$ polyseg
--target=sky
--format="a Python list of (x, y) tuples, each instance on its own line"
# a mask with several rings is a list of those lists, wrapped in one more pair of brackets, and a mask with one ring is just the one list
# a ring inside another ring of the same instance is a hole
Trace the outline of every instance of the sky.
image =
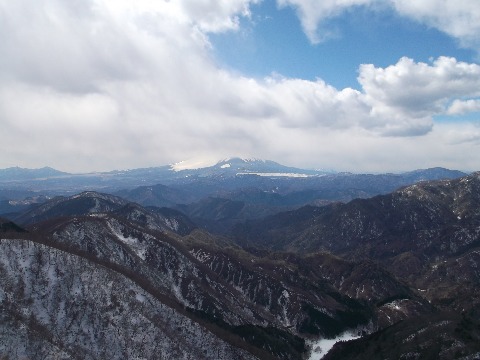
[(296, 167), (358, 172), (398, 172), (439, 166), (467, 171), (480, 170), (480, 0), (89, 0), (0, 0), (0, 169), (15, 166), (34, 168), (48, 166), (71, 173), (160, 166), (186, 160), (206, 163), (234, 156), (267, 159)]

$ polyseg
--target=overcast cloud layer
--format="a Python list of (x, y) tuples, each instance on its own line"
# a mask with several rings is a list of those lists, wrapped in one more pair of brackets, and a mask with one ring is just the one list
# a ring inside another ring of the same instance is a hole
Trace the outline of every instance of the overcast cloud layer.
[[(463, 116), (480, 112), (480, 65), (440, 56), (426, 64), (404, 57), (384, 69), (368, 64), (358, 64), (360, 91), (349, 88), (337, 89), (319, 79), (315, 82), (276, 75), (262, 79), (248, 78), (221, 68), (213, 58), (209, 35), (216, 32), (238, 31), (241, 17), (249, 17), (253, 0), (202, 1), (124, 0), (0, 0), (0, 126), (2, 130), (0, 168), (12, 166), (33, 167), (50, 166), (71, 172), (133, 168), (162, 165), (194, 157), (221, 158), (235, 155), (271, 159), (291, 165), (357, 171), (396, 171), (438, 166), (470, 170), (480, 170), (479, 152), (480, 140), (479, 120), (466, 120)], [(436, 28), (458, 40), (461, 45), (480, 51), (480, 7), (477, 0), (390, 0), (277, 0), (279, 6), (291, 6), (296, 10), (306, 35), (312, 43), (327, 40), (329, 30), (324, 28), (324, 21), (359, 6), (367, 6), (378, 12), (385, 6), (402, 15)], [(453, 119), (439, 123), (433, 119), (438, 116)]]

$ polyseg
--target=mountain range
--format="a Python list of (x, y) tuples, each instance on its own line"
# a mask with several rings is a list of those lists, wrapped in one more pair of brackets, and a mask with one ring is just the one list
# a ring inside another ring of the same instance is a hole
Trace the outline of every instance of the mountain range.
[[(390, 192), (402, 186), (425, 180), (431, 180), (445, 178), (456, 178), (467, 174), (458, 171), (436, 168), (415, 171), (398, 174), (371, 174), (329, 173), (318, 171), (298, 169), (281, 165), (272, 161), (232, 158), (220, 162), (212, 166), (196, 169), (185, 169), (171, 165), (154, 168), (84, 174), (69, 174), (46, 168), (36, 170), (15, 168), (0, 170), (0, 215), (18, 213), (56, 196), (68, 196), (88, 190), (92, 190), (113, 194), (142, 205), (174, 208), (185, 213), (206, 229), (216, 232), (226, 233), (236, 222), (274, 214), (283, 211), (292, 210), (307, 204), (320, 205), (336, 201), (347, 201), (357, 198), (365, 198)], [(222, 215), (223, 211), (228, 211), (228, 216)]]
[[(304, 187), (311, 188), (312, 184), (320, 183), (329, 188), (333, 179), (340, 178), (347, 182), (357, 182), (354, 177), (363, 176), (359, 174), (326, 172), (318, 170), (301, 169), (282, 165), (271, 160), (231, 158), (221, 161), (211, 166), (199, 168), (186, 168), (175, 165), (166, 165), (157, 167), (89, 173), (72, 174), (46, 167), (39, 169), (29, 169), (14, 167), (0, 170), (0, 187), (3, 191), (10, 189), (45, 191), (65, 194), (73, 192), (80, 192), (87, 189), (92, 190), (107, 190), (111, 192), (128, 188), (136, 188), (144, 184), (148, 186), (158, 184), (179, 186), (200, 182), (206, 188), (213, 185), (218, 190), (246, 187), (250, 184), (260, 184), (265, 187), (272, 185), (272, 179), (281, 180), (282, 187), (279, 191), (288, 191), (290, 187), (301, 187), (302, 182), (291, 181), (297, 179), (306, 179)], [(391, 184), (386, 187), (405, 185), (416, 181), (458, 177), (466, 174), (459, 171), (440, 168), (418, 170), (397, 174), (365, 175), (367, 181), (374, 179), (381, 182), (382, 178)], [(319, 180), (324, 176), (328, 181)], [(230, 183), (233, 178), (236, 182)]]
[[(179, 178), (123, 188), (108, 187), (110, 193), (91, 189), (72, 193), (51, 185), (67, 174), (52, 174), (56, 181), (7, 179), (1, 186), (9, 208), (0, 219), (0, 358), (92, 359), (175, 358), (198, 359), (302, 359), (318, 357), (317, 339), (336, 337), (349, 330), (361, 338), (336, 344), (324, 359), (475, 359), (480, 357), (480, 173), (465, 174), (441, 168), (398, 174), (369, 175), (310, 173), (271, 162), (230, 159), (209, 168), (189, 170), (162, 169)], [(23, 187), (18, 184), (31, 184), (27, 199), (8, 199), (8, 194), (20, 197)], [(45, 181), (39, 191), (32, 185)]]

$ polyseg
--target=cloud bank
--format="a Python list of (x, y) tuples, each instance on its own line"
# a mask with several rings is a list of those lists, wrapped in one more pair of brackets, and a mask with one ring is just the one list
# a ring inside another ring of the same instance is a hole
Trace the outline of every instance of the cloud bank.
[[(0, 1), (0, 123), (4, 136), (0, 145), (0, 167), (15, 166), (35, 167), (48, 165), (69, 171), (103, 170), (161, 165), (195, 157), (221, 158), (233, 155), (263, 157), (300, 166), (336, 168), (340, 170), (375, 171), (399, 170), (436, 164), (459, 168), (458, 159), (462, 156), (462, 168), (478, 168), (477, 159), (461, 155), (479, 144), (480, 135), (475, 123), (435, 124), (434, 117), (468, 114), (480, 110), (480, 66), (442, 57), (423, 64), (406, 57), (385, 68), (368, 64), (360, 65), (358, 79), (361, 89), (336, 89), (320, 79), (315, 81), (287, 78), (277, 75), (262, 79), (250, 78), (222, 69), (213, 59), (209, 35), (216, 32), (238, 31), (241, 17), (250, 17), (253, 0), (215, 1), (86, 0), (76, 1), (46, 0), (34, 2), (27, 0)], [(433, 15), (435, 1), (424, 1), (421, 8), (412, 1), (391, 1), (392, 6), (400, 13), (439, 28), (467, 44), (473, 44), (478, 36), (478, 12), (472, 1), (457, 1), (456, 11)], [(278, 0), (280, 6), (296, 6), (306, 34), (313, 40), (322, 20), (356, 6), (374, 6), (375, 0), (325, 1)], [(466, 13), (473, 20), (456, 24)], [(444, 0), (443, 4), (450, 7), (451, 1)]]

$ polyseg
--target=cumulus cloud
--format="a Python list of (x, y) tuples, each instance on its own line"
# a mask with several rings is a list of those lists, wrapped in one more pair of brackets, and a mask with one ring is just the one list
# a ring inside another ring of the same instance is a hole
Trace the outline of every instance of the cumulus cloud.
[[(361, 65), (358, 79), (364, 91), (366, 102), (371, 105), (371, 115), (381, 123), (390, 119), (398, 119), (393, 124), (393, 133), (407, 131), (417, 131), (421, 134), (429, 131), (433, 123), (432, 116), (437, 115), (450, 114), (461, 109), (465, 112), (475, 110), (476, 101), (470, 103), (470, 109), (460, 98), (480, 97), (480, 66), (476, 64), (470, 64), (447, 57), (440, 57), (431, 64), (421, 63), (415, 63), (412, 59), (406, 58), (400, 59), (397, 64), (382, 68), (376, 68), (373, 64)], [(390, 125), (386, 123), (386, 130)], [(450, 106), (451, 101), (455, 102)]]
[[(75, 1), (48, 0), (33, 2), (26, 0), (0, 1), (0, 125), (7, 135), (0, 142), (1, 166), (53, 166), (69, 171), (127, 168), (158, 165), (198, 156), (211, 158), (235, 155), (271, 158), (308, 166), (321, 162), (327, 167), (352, 170), (361, 158), (381, 159), (387, 155), (382, 146), (395, 147), (409, 153), (410, 135), (424, 135), (426, 139), (442, 140), (431, 118), (436, 115), (465, 113), (478, 110), (480, 82), (479, 66), (443, 57), (427, 65), (405, 58), (386, 69), (364, 64), (359, 70), (360, 90), (335, 88), (321, 80), (310, 81), (273, 75), (265, 79), (247, 78), (220, 68), (213, 60), (208, 36), (211, 32), (234, 31), (239, 27), (239, 18), (250, 16), (250, 6), (258, 0), (212, 1), (89, 0)], [(311, 2), (282, 0), (281, 4), (303, 6), (312, 17), (309, 21), (312, 27), (324, 13), (332, 17), (339, 9), (370, 4), (365, 0)], [(343, 167), (335, 164), (342, 157)], [(350, 154), (351, 159), (345, 162), (345, 154)]]

